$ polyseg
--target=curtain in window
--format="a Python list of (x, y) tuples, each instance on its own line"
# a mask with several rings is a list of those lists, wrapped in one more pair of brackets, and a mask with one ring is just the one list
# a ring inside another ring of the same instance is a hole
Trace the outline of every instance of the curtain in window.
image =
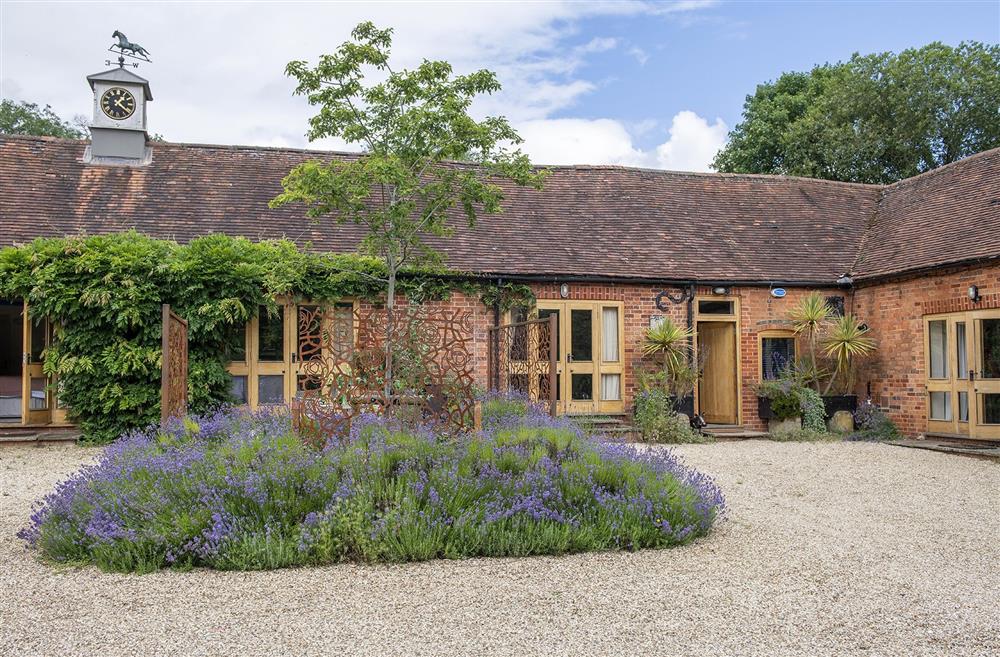
[(940, 379), (948, 378), (947, 355), (947, 325), (946, 321), (941, 320), (928, 322), (929, 336), (930, 358), (930, 378)]
[(621, 378), (620, 374), (601, 374), (601, 400), (608, 401), (617, 401), (621, 399)]
[(603, 331), (602, 360), (606, 362), (617, 362), (619, 359), (618, 347), (619, 343), (618, 326), (618, 309), (615, 307), (604, 307), (602, 313)]

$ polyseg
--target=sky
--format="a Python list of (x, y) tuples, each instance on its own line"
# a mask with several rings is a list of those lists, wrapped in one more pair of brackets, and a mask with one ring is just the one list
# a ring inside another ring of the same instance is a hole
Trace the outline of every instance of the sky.
[(93, 99), (85, 76), (104, 70), (113, 31), (118, 29), (150, 51), (153, 62), (134, 70), (149, 80), (154, 99), (148, 106), (148, 129), (170, 141), (347, 150), (360, 149), (332, 139), (309, 143), (304, 134), (312, 109), (283, 72), (288, 60), (303, 59), (312, 62), (345, 41), (354, 25), (366, 19), (394, 29), (393, 66), (412, 67), (424, 58), (448, 60), (460, 74), (485, 67), (497, 72), (504, 90), (474, 103), (476, 116), (506, 115), (524, 139), (523, 149), (540, 164), (610, 164), (704, 172), (740, 117), (745, 97), (759, 85), (786, 72), (847, 59), (854, 53), (897, 51), (937, 41), (955, 45), (964, 40), (1000, 43), (1000, 0), (924, 2), (733, 2), (707, 0), (592, 2), (426, 2), (422, 3), (240, 2), (24, 2), (0, 0), (0, 97), (46, 104), (62, 117), (91, 116)]

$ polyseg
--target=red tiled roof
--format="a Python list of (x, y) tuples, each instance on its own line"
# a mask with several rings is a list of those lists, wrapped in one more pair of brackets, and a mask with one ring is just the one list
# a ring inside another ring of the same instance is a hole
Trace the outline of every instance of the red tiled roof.
[(885, 187), (881, 194), (877, 212), (868, 231), (854, 268), (858, 280), (961, 262), (1000, 257), (1000, 149), (993, 149)]
[[(697, 174), (601, 166), (552, 167), (543, 191), (511, 186), (505, 189), (504, 213), (481, 216), (476, 227), (468, 230), (456, 215), (457, 235), (433, 242), (453, 269), (488, 274), (635, 278), (660, 280), (830, 282), (854, 267), (868, 275), (885, 274), (887, 257), (858, 257), (867, 226), (872, 226), (866, 249), (893, 249), (883, 241), (899, 239), (897, 232), (883, 233), (896, 215), (875, 211), (880, 200), (888, 209), (907, 197), (907, 185), (915, 185), (929, 201), (935, 200), (935, 174), (952, 180), (951, 166), (888, 188), (799, 178), (730, 174)], [(307, 220), (300, 205), (270, 210), (267, 202), (280, 191), (280, 180), (294, 165), (309, 159), (327, 159), (352, 155), (287, 149), (153, 143), (153, 163), (139, 168), (86, 165), (81, 161), (86, 143), (38, 137), (0, 136), (0, 246), (24, 242), (39, 236), (105, 233), (133, 228), (150, 236), (186, 241), (215, 231), (257, 239), (286, 237), (319, 250), (353, 252), (363, 233), (359, 227)], [(979, 194), (998, 185), (1000, 150), (991, 157), (977, 156), (968, 162), (993, 172), (994, 181), (978, 180)], [(910, 267), (910, 250), (893, 251), (889, 267)], [(989, 211), (984, 221), (1000, 232), (996, 208), (983, 201), (974, 208)], [(965, 257), (962, 245), (950, 245), (946, 257)], [(995, 241), (985, 240), (983, 250), (998, 253)]]

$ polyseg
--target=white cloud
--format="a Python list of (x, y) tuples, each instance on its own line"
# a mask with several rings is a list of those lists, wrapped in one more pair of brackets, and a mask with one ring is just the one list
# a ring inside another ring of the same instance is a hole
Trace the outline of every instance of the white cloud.
[(640, 66), (644, 66), (647, 62), (649, 60), (649, 56), (647, 52), (641, 48), (635, 46), (630, 48), (626, 52), (630, 55), (636, 59)]
[(521, 148), (540, 164), (603, 164), (650, 167), (682, 171), (709, 171), (712, 159), (725, 142), (728, 128), (720, 118), (712, 124), (688, 109), (676, 114), (671, 121), (667, 140), (650, 150), (643, 150), (634, 143), (634, 137), (648, 131), (649, 121), (639, 122), (631, 133), (622, 122), (610, 119), (547, 119), (524, 122), (516, 125), (525, 142)]
[(669, 140), (656, 148), (656, 162), (659, 168), (689, 171), (710, 171), (710, 164), (715, 155), (725, 143), (728, 131), (726, 124), (719, 118), (711, 125), (703, 118), (688, 109), (678, 113), (673, 117), (669, 131)]
[[(172, 141), (350, 149), (349, 145), (331, 139), (309, 145), (303, 134), (314, 111), (303, 98), (292, 96), (293, 84), (282, 72), (290, 59), (315, 60), (347, 39), (351, 28), (363, 19), (394, 28), (393, 59), (395, 65), (413, 67), (423, 58), (448, 60), (459, 73), (486, 67), (496, 72), (504, 86), (502, 93), (476, 101), (472, 109), (477, 115), (502, 114), (520, 127), (538, 161), (611, 163), (658, 166), (662, 158), (633, 144), (636, 138), (649, 139), (650, 121), (628, 126), (614, 118), (584, 119), (563, 118), (603, 82), (586, 78), (586, 61), (626, 45), (612, 36), (599, 36), (574, 47), (584, 18), (670, 14), (669, 21), (693, 14), (712, 3), (685, 0), (672, 3), (625, 2), (465, 3), (417, 4), (279, 2), (239, 3), (144, 3), (118, 6), (109, 25), (106, 5), (90, 1), (61, 4), (0, 2), (0, 95), (51, 106), (62, 118), (91, 114), (92, 98), (84, 76), (103, 69), (112, 30), (118, 28), (152, 52), (153, 62), (136, 70), (150, 81), (155, 99), (148, 107), (150, 130)], [(707, 136), (688, 135), (692, 127), (675, 119), (664, 162), (701, 167), (696, 158), (679, 155), (697, 151), (691, 143)], [(46, 47), (38, 51), (35, 26), (45, 23)], [(643, 60), (635, 47), (630, 55)]]

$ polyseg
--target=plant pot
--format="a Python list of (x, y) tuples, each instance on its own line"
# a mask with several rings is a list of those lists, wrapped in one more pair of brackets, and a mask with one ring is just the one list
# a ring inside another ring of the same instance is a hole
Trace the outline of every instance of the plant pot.
[(794, 417), (781, 420), (771, 418), (768, 423), (768, 430), (770, 434), (792, 432), (801, 429), (801, 417)]
[(851, 395), (831, 395), (822, 397), (824, 405), (826, 419), (830, 419), (838, 411), (846, 411), (852, 413), (856, 412), (858, 401), (857, 395), (849, 394)]
[(682, 397), (673, 397), (673, 407), (676, 412), (691, 417), (694, 415), (694, 398), (693, 394)]
[(771, 408), (771, 399), (764, 397), (758, 397), (758, 416), (763, 420), (769, 420), (774, 417)]

